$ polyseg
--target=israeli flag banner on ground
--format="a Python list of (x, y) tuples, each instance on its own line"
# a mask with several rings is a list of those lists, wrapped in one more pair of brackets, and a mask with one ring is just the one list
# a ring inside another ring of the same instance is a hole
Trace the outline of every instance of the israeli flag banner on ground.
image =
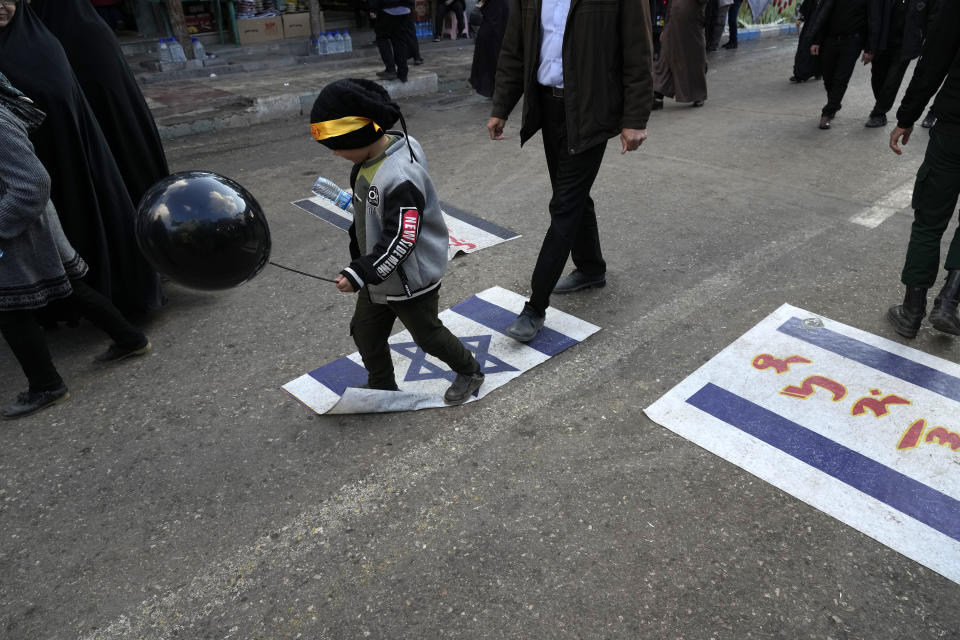
[[(521, 237), (513, 231), (441, 202), (441, 207), (449, 232), (448, 260), (452, 260), (457, 254), (467, 254)], [(312, 197), (290, 203), (296, 207), (346, 232), (353, 220), (352, 212), (338, 208), (328, 200), (318, 197)]]
[[(553, 308), (548, 308), (544, 327), (534, 340), (524, 344), (509, 338), (504, 332), (522, 309), (526, 298), (497, 286), (477, 294), (438, 315), (441, 320), (477, 358), (485, 375), (484, 384), (469, 402), (477, 400), (552, 357), (580, 343), (601, 328)], [(367, 373), (357, 352), (302, 375), (282, 387), (285, 391), (318, 414), (368, 413), (405, 411), (446, 406), (441, 398), (456, 376), (445, 364), (426, 354), (414, 343), (409, 333), (404, 330), (389, 339), (399, 391), (382, 391), (356, 388), (367, 382)]]
[(652, 420), (952, 580), (960, 584), (960, 366), (785, 304), (645, 410)]

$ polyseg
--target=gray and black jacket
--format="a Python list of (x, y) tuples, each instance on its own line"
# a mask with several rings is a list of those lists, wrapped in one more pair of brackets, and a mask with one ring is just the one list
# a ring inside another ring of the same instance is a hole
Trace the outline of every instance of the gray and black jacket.
[[(355, 165), (351, 178), (351, 185), (354, 191), (354, 222), (349, 229), (352, 262), (340, 273), (351, 281), (356, 291), (367, 285), (372, 302), (384, 303), (411, 299), (437, 288), (446, 269), (448, 258), (449, 233), (443, 218), (435, 188), (428, 174), (423, 150), (415, 139), (409, 138), (409, 151), (402, 132), (387, 132), (396, 139), (388, 148), (371, 184), (357, 178), (362, 165)], [(376, 164), (382, 160), (378, 157), (367, 164)]]

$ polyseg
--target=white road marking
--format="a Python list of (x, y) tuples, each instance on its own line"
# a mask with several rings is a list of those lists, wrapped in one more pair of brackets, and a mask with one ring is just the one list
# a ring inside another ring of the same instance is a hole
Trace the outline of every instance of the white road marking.
[(914, 183), (912, 179), (892, 191), (873, 205), (864, 209), (850, 218), (850, 222), (874, 229), (890, 217), (911, 205)]

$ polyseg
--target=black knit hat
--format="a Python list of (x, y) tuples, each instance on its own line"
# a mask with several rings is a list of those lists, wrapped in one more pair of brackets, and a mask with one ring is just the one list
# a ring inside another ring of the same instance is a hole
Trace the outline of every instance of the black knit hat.
[(375, 142), (402, 117), (399, 107), (381, 85), (371, 80), (350, 78), (336, 81), (324, 87), (314, 103), (310, 115), (311, 130), (316, 140), (327, 147), (334, 150), (363, 148)]

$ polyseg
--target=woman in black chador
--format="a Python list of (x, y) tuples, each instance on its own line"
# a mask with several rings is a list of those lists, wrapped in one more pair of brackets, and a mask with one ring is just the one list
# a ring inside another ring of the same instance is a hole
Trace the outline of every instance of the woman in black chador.
[(137, 205), (147, 189), (169, 173), (161, 141), (153, 118), (113, 33), (88, 0), (32, 0), (31, 7), (47, 28), (61, 43), (82, 90), (95, 115), (117, 163), (133, 204)]
[(51, 195), (68, 239), (90, 267), (89, 280), (92, 286), (110, 299), (125, 313), (136, 314), (158, 308), (162, 300), (158, 276), (139, 252), (134, 233), (135, 209), (113, 155), (75, 77), (61, 45), (23, 0), (14, 5), (13, 13), (0, 28), (0, 70), (47, 115), (45, 121), (31, 136), (37, 155), (51, 176)]
[(508, 0), (485, 0), (480, 7), (483, 18), (476, 37), (474, 54), (470, 79), (470, 83), (477, 93), (488, 98), (493, 96), (495, 76), (499, 54), (506, 27), (509, 11)]

